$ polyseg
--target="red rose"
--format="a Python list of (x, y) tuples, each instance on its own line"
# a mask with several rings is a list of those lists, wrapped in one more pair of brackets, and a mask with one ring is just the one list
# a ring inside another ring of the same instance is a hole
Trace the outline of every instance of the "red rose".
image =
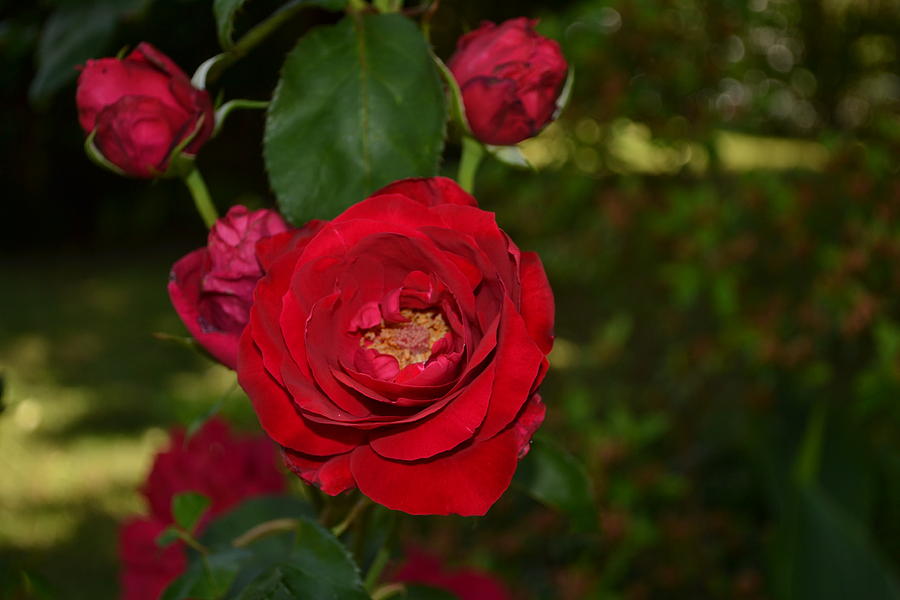
[(156, 600), (167, 586), (184, 571), (187, 561), (182, 542), (177, 542), (163, 549), (158, 547), (155, 540), (174, 520), (171, 513), (171, 502), (174, 495), (188, 491), (201, 492), (212, 501), (201, 522), (201, 529), (208, 520), (249, 497), (284, 492), (285, 486), (284, 477), (277, 467), (277, 455), (270, 441), (262, 437), (237, 438), (223, 420), (215, 418), (206, 422), (193, 436), (186, 440), (183, 431), (173, 432), (169, 448), (156, 456), (150, 474), (141, 490), (149, 506), (150, 516), (132, 518), (121, 527), (119, 538), (122, 598), (126, 600)]
[(449, 60), (448, 66), (459, 84), (468, 122), (474, 136), (484, 143), (498, 145), (511, 145), (536, 135), (550, 122), (556, 110), (556, 102), (565, 81), (568, 67), (557, 42), (541, 36), (533, 29), (537, 22), (520, 16), (497, 25), (485, 21), (481, 27), (461, 37), (458, 42), (456, 52)]
[(76, 96), (80, 124), (87, 134), (95, 132), (94, 145), (105, 158), (129, 175), (148, 178), (160, 175), (167, 170), (169, 157), (173, 150), (187, 138), (191, 138), (183, 152), (192, 157), (208, 139), (214, 128), (214, 113), (208, 93), (193, 87), (189, 78), (174, 62), (150, 44), (142, 43), (124, 59), (106, 58), (88, 61), (79, 77)]
[(168, 585), (184, 572), (187, 566), (187, 556), (182, 543), (174, 543), (164, 548), (158, 547), (156, 540), (171, 523), (152, 517), (139, 517), (131, 519), (121, 526), (119, 533), (120, 561), (122, 565), (120, 576), (121, 598), (125, 600), (158, 600)]
[(393, 578), (394, 581), (421, 584), (449, 591), (456, 595), (461, 600), (511, 600), (512, 597), (501, 581), (489, 574), (479, 570), (466, 568), (454, 569), (446, 569), (439, 559), (419, 551), (414, 551), (405, 563), (401, 565)]
[(388, 186), (323, 226), (312, 238), (304, 233), (286, 233), (263, 240), (256, 248), (266, 274), (257, 285), (249, 322), (240, 341), (237, 378), (252, 401), (263, 428), (284, 448), (287, 465), (305, 480), (333, 495), (353, 487), (381, 505), (414, 514), (483, 515), (508, 487), (518, 461), (543, 418), (544, 407), (536, 391), (547, 369), (546, 355), (552, 346), (553, 296), (538, 255), (520, 251), (496, 224), (493, 214), (479, 209), (475, 200), (449, 179), (408, 179)]
[[(238, 339), (248, 319), (253, 290), (262, 273), (255, 251), (256, 243), (261, 239), (287, 230), (288, 226), (277, 212), (265, 209), (250, 212), (245, 206), (235, 206), (210, 229), (207, 247), (196, 250), (176, 262), (171, 271), (168, 291), (174, 307), (189, 331), (207, 351), (229, 368), (236, 367)], [(308, 226), (304, 231), (309, 232), (313, 226)]]

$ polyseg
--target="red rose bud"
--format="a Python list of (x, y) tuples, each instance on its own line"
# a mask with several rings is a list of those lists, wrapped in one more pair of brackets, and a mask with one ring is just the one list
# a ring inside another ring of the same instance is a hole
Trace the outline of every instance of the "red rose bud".
[(167, 171), (172, 152), (184, 144), (183, 154), (192, 157), (209, 138), (214, 128), (214, 112), (208, 93), (193, 87), (189, 78), (174, 62), (150, 44), (142, 43), (124, 59), (106, 58), (87, 61), (79, 77), (76, 96), (80, 124), (86, 133), (93, 136), (93, 145), (105, 160), (129, 175), (146, 178), (160, 176)]
[(461, 37), (458, 42), (456, 52), (447, 63), (461, 90), (466, 116), (473, 135), (483, 143), (495, 145), (512, 145), (538, 134), (553, 119), (557, 101), (566, 78), (568, 67), (557, 42), (541, 36), (533, 29), (537, 22), (520, 16), (497, 25), (485, 21), (481, 27)]
[(239, 348), (238, 377), (267, 433), (284, 448), (286, 463), (299, 477), (333, 495), (354, 487), (379, 504), (412, 514), (483, 515), (504, 492), (546, 409), (536, 391), (548, 368), (546, 356), (553, 344), (554, 300), (538, 255), (521, 251), (497, 225), (493, 214), (479, 209), (475, 200), (448, 178), (400, 180), (350, 208), (314, 233), (290, 231), (259, 242), (257, 252), (266, 274), (259, 282)]
[(461, 600), (511, 600), (512, 596), (500, 580), (488, 573), (475, 569), (467, 568), (447, 569), (438, 558), (419, 551), (413, 551), (405, 563), (400, 566), (393, 578), (394, 581), (415, 584), (421, 584), (451, 592)]
[(172, 269), (168, 286), (169, 296), (176, 311), (193, 337), (215, 358), (233, 370), (236, 366), (238, 339), (248, 320), (254, 287), (263, 273), (256, 255), (256, 245), (259, 240), (288, 230), (288, 225), (277, 212), (265, 209), (250, 212), (245, 206), (235, 206), (210, 229), (207, 247), (192, 252), (176, 262)]
[(122, 600), (157, 600), (165, 588), (185, 570), (187, 563), (185, 548), (180, 541), (161, 549), (155, 540), (174, 521), (171, 511), (172, 498), (179, 493), (190, 491), (198, 492), (209, 498), (211, 502), (199, 525), (200, 532), (209, 520), (248, 498), (268, 494), (276, 494), (285, 491), (285, 480), (277, 465), (277, 451), (270, 441), (260, 436), (240, 437), (234, 435), (225, 421), (215, 418), (208, 421), (187, 440), (183, 431), (174, 431), (168, 448), (156, 455), (150, 474), (141, 490), (150, 509), (149, 516), (134, 517), (123, 524), (119, 533), (119, 544), (121, 596)]

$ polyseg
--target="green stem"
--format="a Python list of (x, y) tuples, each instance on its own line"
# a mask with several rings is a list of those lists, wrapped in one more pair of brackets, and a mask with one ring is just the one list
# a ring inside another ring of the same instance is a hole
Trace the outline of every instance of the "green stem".
[(282, 7), (265, 20), (255, 26), (242, 37), (230, 48), (226, 52), (222, 59), (212, 66), (208, 75), (206, 81), (211, 82), (218, 78), (226, 68), (246, 55), (255, 47), (263, 41), (280, 26), (289, 20), (304, 7), (304, 0), (294, 0)]
[(808, 419), (804, 436), (794, 467), (794, 478), (801, 487), (807, 487), (813, 483), (818, 473), (821, 457), (827, 414), (827, 404), (819, 400), (812, 409), (812, 413)]
[(261, 523), (253, 527), (232, 541), (232, 546), (236, 548), (242, 548), (266, 536), (296, 529), (300, 522), (299, 520), (292, 518), (280, 518)]
[(462, 151), (457, 179), (461, 187), (468, 193), (473, 193), (475, 176), (485, 151), (482, 144), (470, 136), (464, 136), (462, 140)]
[(387, 584), (378, 588), (372, 592), (371, 597), (372, 600), (385, 600), (398, 594), (403, 593), (406, 589), (404, 584), (398, 583), (391, 584)]
[(367, 4), (365, 0), (349, 0), (349, 9), (353, 12), (363, 12), (369, 9), (369, 5)]
[(373, 590), (378, 582), (380, 575), (387, 564), (390, 557), (390, 553), (386, 544), (380, 548), (371, 565), (365, 577), (364, 586), (367, 591)]
[(369, 506), (370, 502), (368, 498), (364, 496), (362, 496), (349, 511), (345, 519), (331, 529), (332, 534), (337, 537), (344, 533), (347, 529), (365, 508)]
[(199, 170), (195, 167), (184, 177), (184, 181), (192, 196), (196, 207), (207, 227), (210, 228), (214, 225), (218, 217), (218, 214), (212, 201), (207, 187)]

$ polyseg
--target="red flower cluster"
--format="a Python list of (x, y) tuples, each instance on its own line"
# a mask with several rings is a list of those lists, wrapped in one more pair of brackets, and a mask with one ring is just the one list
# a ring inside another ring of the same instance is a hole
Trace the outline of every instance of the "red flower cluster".
[(566, 78), (568, 66), (557, 42), (541, 36), (534, 30), (537, 21), (521, 17), (506, 21), (497, 26), (489, 21), (459, 39), (455, 53), (448, 62), (448, 66), (459, 84), (463, 99), (467, 120), (474, 136), (482, 142), (497, 145), (511, 145), (536, 135), (550, 122), (557, 108), (556, 103)]
[(158, 176), (168, 170), (170, 153), (190, 138), (183, 152), (192, 157), (213, 133), (215, 116), (208, 93), (193, 87), (189, 78), (171, 59), (151, 45), (144, 41), (124, 59), (108, 58), (87, 61), (79, 77), (76, 98), (80, 124), (87, 134), (95, 132), (94, 144), (104, 157), (129, 175), (147, 178)]
[(219, 419), (211, 419), (193, 436), (186, 440), (183, 431), (173, 432), (169, 448), (156, 456), (152, 469), (142, 490), (150, 510), (150, 516), (130, 518), (120, 529), (119, 548), (121, 565), (121, 597), (125, 600), (156, 600), (167, 586), (185, 570), (187, 561), (184, 548), (180, 542), (159, 549), (155, 540), (174, 521), (171, 512), (171, 500), (175, 494), (190, 491), (202, 493), (212, 501), (200, 525), (249, 497), (284, 491), (285, 485), (283, 476), (277, 467), (277, 455), (271, 443), (263, 438), (241, 438), (234, 436), (225, 422)]
[(248, 320), (254, 287), (263, 273), (256, 256), (256, 244), (260, 239), (289, 230), (288, 226), (277, 212), (265, 209), (251, 212), (244, 206), (235, 206), (210, 229), (207, 247), (198, 249), (179, 260), (172, 268), (168, 289), (172, 303), (188, 330), (207, 351), (229, 368), (236, 369), (238, 340)]
[(414, 514), (482, 515), (505, 491), (533, 433), (543, 420), (544, 407), (536, 391), (547, 369), (546, 355), (552, 346), (554, 300), (540, 260), (535, 253), (521, 252), (486, 211), (450, 179), (408, 179), (388, 186), (331, 221), (265, 239), (256, 246), (266, 274), (257, 285), (249, 322), (241, 339), (237, 374), (267, 434), (284, 447), (289, 468), (330, 495), (355, 487), (381, 505)]

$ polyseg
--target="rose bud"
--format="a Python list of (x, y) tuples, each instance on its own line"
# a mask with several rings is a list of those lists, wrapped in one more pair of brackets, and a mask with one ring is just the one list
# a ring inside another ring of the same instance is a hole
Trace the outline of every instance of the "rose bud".
[(461, 600), (511, 600), (512, 596), (500, 580), (487, 572), (471, 568), (448, 569), (439, 558), (415, 549), (392, 577), (393, 581), (425, 585), (450, 592)]
[(520, 16), (497, 25), (486, 21), (477, 29), (458, 39), (456, 53), (449, 59), (448, 66), (459, 85), (469, 126), (474, 137), (484, 143), (494, 145), (512, 145), (538, 134), (553, 118), (567, 74), (568, 66), (557, 42), (539, 35), (534, 28), (537, 22)]
[(538, 255), (520, 250), (498, 226), (492, 213), (479, 209), (475, 199), (446, 177), (397, 181), (353, 206), (314, 232), (288, 232), (262, 240), (256, 249), (265, 273), (256, 288), (250, 318), (239, 345), (238, 378), (266, 432), (283, 447), (287, 465), (300, 477), (331, 495), (356, 487), (376, 503), (412, 514), (484, 515), (508, 487), (515, 471), (546, 411), (537, 390), (546, 373), (553, 340), (554, 298)]
[(179, 541), (161, 549), (155, 539), (175, 521), (171, 512), (172, 498), (178, 493), (193, 491), (204, 495), (211, 501), (198, 526), (198, 536), (210, 520), (248, 498), (269, 494), (282, 493), (285, 489), (284, 477), (277, 465), (277, 451), (270, 441), (260, 436), (240, 437), (234, 434), (226, 422), (217, 417), (208, 421), (189, 439), (182, 430), (173, 431), (168, 448), (156, 455), (152, 468), (141, 490), (149, 509), (149, 515), (132, 517), (122, 525), (119, 532), (119, 545), (121, 596), (122, 600), (157, 600), (167, 586), (183, 572), (187, 565), (185, 546)]
[(288, 230), (288, 225), (276, 211), (265, 209), (250, 212), (245, 206), (235, 206), (210, 229), (207, 247), (193, 251), (176, 262), (171, 271), (168, 287), (171, 302), (190, 333), (213, 357), (232, 369), (236, 368), (238, 339), (248, 320), (254, 287), (263, 273), (256, 256), (256, 243), (262, 239)]
[(191, 159), (213, 132), (215, 116), (208, 92), (193, 87), (189, 78), (174, 62), (150, 44), (143, 42), (124, 59), (108, 58), (87, 61), (78, 79), (76, 98), (80, 124), (89, 137), (90, 152), (100, 153), (99, 162), (110, 164), (125, 174), (136, 177), (149, 178), (162, 176), (169, 168), (172, 155), (176, 150)]

